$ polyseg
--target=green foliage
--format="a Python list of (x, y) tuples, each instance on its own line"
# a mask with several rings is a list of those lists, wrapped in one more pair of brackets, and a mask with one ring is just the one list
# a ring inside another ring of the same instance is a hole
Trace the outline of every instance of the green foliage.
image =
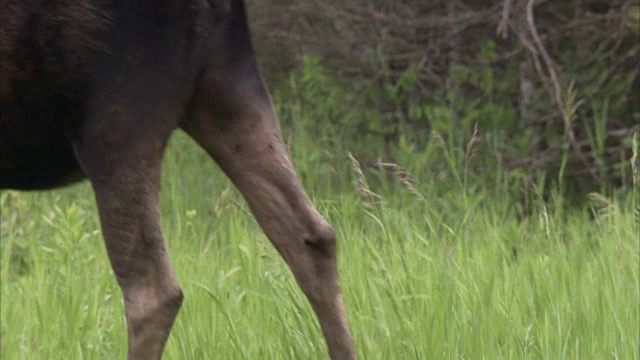
[[(476, 64), (451, 64), (447, 80), (441, 88), (429, 92), (419, 91), (421, 73), (419, 67), (409, 64), (405, 69), (392, 69), (378, 53), (378, 75), (371, 81), (359, 82), (352, 79), (337, 78), (316, 58), (306, 58), (299, 70), (292, 73), (288, 87), (281, 87), (278, 99), (282, 99), (284, 125), (293, 124), (290, 108), (303, 107), (312, 119), (314, 140), (328, 143), (332, 149), (340, 149), (340, 153), (353, 152), (368, 165), (381, 161), (396, 161), (408, 145), (415, 151), (428, 151), (432, 141), (437, 138), (458, 149), (465, 148), (477, 127), (478, 135), (472, 146), (474, 158), (464, 164), (473, 177), (492, 179), (496, 173), (517, 178), (527, 177), (530, 183), (541, 172), (574, 199), (579, 199), (590, 190), (601, 190), (620, 184), (629, 184), (630, 175), (628, 164), (630, 134), (611, 138), (611, 134), (622, 134), (633, 127), (640, 115), (630, 113), (630, 92), (637, 77), (637, 71), (616, 71), (618, 65), (603, 61), (593, 63), (584, 51), (607, 54), (610, 50), (606, 42), (594, 42), (595, 49), (569, 48), (563, 52), (563, 74), (559, 85), (564, 104), (559, 104), (550, 84), (536, 87), (528, 112), (522, 114), (518, 103), (521, 61), (516, 58), (506, 61), (500, 58), (500, 50), (494, 40), (486, 40), (479, 49)], [(568, 116), (549, 116), (543, 121), (538, 117), (551, 111)], [(287, 102), (290, 93), (295, 94), (293, 103)], [(309, 121), (299, 116), (296, 121)]]
[(32, 266), (32, 259), (29, 247), (25, 239), (25, 232), (33, 228), (33, 222), (29, 223), (24, 220), (30, 218), (24, 214), (28, 204), (19, 196), (17, 192), (5, 192), (0, 197), (0, 209), (12, 209), (11, 213), (0, 218), (0, 239), (4, 239), (1, 256), (2, 271), (9, 274), (12, 279), (16, 276), (20, 276), (28, 274), (31, 270)]
[[(374, 126), (381, 114), (372, 110), (368, 111), (362, 108), (356, 108), (352, 106), (358, 99), (352, 88), (343, 85), (322, 66), (317, 57), (308, 56), (303, 59), (300, 67), (291, 72), (288, 81), (274, 91), (274, 101), (286, 138), (288, 131), (294, 131), (296, 138), (303, 139), (302, 143), (311, 138), (328, 148), (333, 148), (344, 142), (349, 142), (357, 145), (372, 140), (371, 136), (367, 137), (369, 126)], [(369, 124), (364, 119), (370, 119)]]

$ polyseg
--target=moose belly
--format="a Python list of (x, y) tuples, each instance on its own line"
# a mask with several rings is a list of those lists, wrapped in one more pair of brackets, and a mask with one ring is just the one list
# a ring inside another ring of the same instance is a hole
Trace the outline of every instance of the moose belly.
[(82, 172), (70, 145), (61, 132), (55, 131), (48, 132), (42, 136), (37, 136), (26, 134), (19, 135), (13, 134), (5, 128), (0, 131), (0, 189), (7, 188), (25, 190), (35, 190), (53, 188), (75, 182), (83, 178)]

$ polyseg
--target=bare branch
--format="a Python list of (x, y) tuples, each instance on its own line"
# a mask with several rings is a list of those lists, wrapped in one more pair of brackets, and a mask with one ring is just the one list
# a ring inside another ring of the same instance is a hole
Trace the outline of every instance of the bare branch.
[[(578, 157), (589, 170), (589, 172), (596, 183), (600, 184), (600, 179), (595, 168), (591, 166), (587, 158), (582, 152), (575, 134), (571, 125), (573, 114), (569, 114), (575, 110), (568, 108), (562, 97), (563, 95), (559, 79), (555, 69), (555, 64), (546, 49), (538, 33), (534, 19), (533, 10), (536, 0), (529, 0), (526, 8), (527, 20), (531, 35), (537, 48), (543, 59), (550, 76), (553, 87), (553, 94), (559, 110), (563, 117), (565, 124), (565, 129), (570, 140), (573, 149)], [(570, 104), (577, 108), (580, 103), (579, 101), (575, 104)]]
[(502, 16), (496, 32), (500, 36), (505, 40), (508, 36), (508, 29), (509, 25), (508, 25), (512, 7), (513, 7), (513, 0), (505, 0), (503, 6)]

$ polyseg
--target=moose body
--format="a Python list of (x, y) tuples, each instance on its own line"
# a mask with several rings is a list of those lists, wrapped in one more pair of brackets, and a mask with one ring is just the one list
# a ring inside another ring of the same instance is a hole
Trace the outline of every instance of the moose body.
[(184, 297), (174, 276), (159, 224), (158, 199), (162, 156), (171, 133), (180, 127), (207, 151), (240, 190), (265, 233), (287, 263), (317, 315), (332, 359), (355, 359), (355, 353), (344, 310), (336, 266), (335, 230), (318, 214), (299, 183), (285, 148), (267, 89), (259, 74), (242, 0), (4, 0), (0, 5), (0, 188), (35, 190), (54, 188), (88, 178), (95, 193), (107, 253), (123, 295), (128, 332), (128, 358), (133, 359), (159, 359)]

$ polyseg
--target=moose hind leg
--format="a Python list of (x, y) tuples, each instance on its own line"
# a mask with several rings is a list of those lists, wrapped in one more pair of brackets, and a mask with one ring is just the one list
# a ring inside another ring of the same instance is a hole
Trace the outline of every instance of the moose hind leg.
[(319, 319), (332, 359), (352, 359), (356, 357), (345, 314), (336, 265), (336, 246), (334, 230), (316, 210), (298, 181), (284, 144), (268, 93), (256, 72), (249, 71), (230, 82), (224, 92), (216, 92), (216, 84), (208, 84), (192, 103), (191, 116), (182, 123), (183, 129), (203, 147), (217, 162), (242, 193), (263, 230), (290, 267), (297, 281), (306, 295)]
[(111, 142), (113, 132), (108, 127), (87, 135), (74, 146), (79, 160), (90, 180), (94, 190), (107, 251), (110, 261), (123, 295), (128, 333), (128, 359), (160, 359), (171, 328), (182, 302), (183, 295), (174, 276), (159, 224), (158, 196), (160, 180), (160, 164), (165, 142), (148, 133), (144, 139), (128, 134)]

